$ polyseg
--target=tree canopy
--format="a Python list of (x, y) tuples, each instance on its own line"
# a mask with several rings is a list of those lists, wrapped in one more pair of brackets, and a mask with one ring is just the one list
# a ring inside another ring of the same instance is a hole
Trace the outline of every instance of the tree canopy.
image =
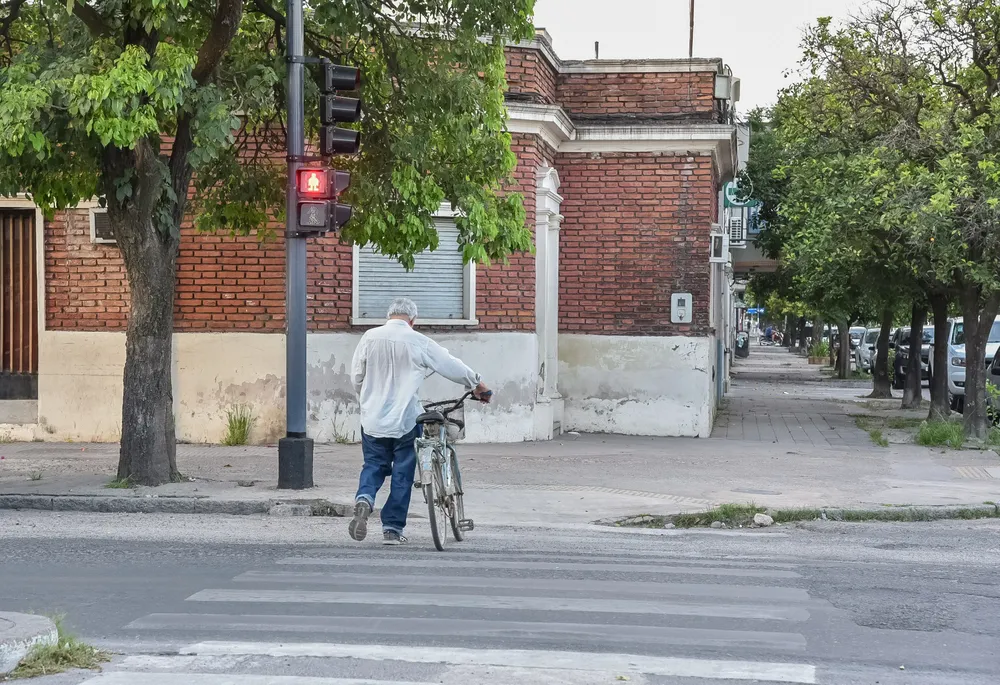
[[(99, 196), (106, 202), (109, 220), (127, 272), (131, 295), (126, 346), (120, 477), (155, 485), (175, 476), (170, 344), (179, 235), (184, 218), (192, 215), (199, 230), (267, 235), (284, 214), (285, 42), (285, 7), (277, 0), (0, 0), (0, 195), (24, 192), (48, 213)], [(438, 245), (431, 217), (444, 200), (454, 205), (464, 259), (489, 262), (532, 247), (520, 195), (503, 190), (515, 165), (504, 109), (504, 44), (531, 35), (533, 0), (496, 3), (488, 0), (307, 0), (305, 7), (306, 53), (359, 67), (362, 74), (361, 154), (343, 162), (354, 174), (346, 200), (356, 207), (342, 239), (373, 246), (411, 266), (414, 254)], [(317, 101), (316, 85), (307, 77), (306, 104), (313, 131), (318, 114), (308, 104)]]

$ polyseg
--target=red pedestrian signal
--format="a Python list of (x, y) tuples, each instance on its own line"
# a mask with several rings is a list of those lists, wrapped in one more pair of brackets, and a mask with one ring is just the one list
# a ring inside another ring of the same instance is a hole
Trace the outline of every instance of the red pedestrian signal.
[(319, 198), (324, 198), (328, 196), (330, 188), (329, 181), (329, 171), (326, 169), (302, 169), (298, 171), (298, 181), (297, 186), (301, 195)]

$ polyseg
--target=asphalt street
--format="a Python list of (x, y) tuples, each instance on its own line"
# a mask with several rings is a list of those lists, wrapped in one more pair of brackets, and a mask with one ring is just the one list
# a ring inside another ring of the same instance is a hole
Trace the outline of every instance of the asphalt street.
[(1000, 666), (1000, 585), (995, 572), (1000, 560), (1000, 523), (992, 521), (915, 524), (843, 524), (820, 522), (755, 531), (622, 531), (583, 526), (478, 529), (444, 553), (434, 552), (426, 531), (415, 525), (409, 547), (383, 547), (376, 538), (357, 545), (346, 537), (346, 520), (146, 515), (85, 515), (1, 511), (0, 520), (0, 609), (64, 615), (67, 625), (80, 636), (117, 654), (102, 673), (75, 673), (40, 680), (46, 685), (318, 685), (426, 683), (647, 683), (731, 683), (762, 682), (937, 685), (995, 683)]

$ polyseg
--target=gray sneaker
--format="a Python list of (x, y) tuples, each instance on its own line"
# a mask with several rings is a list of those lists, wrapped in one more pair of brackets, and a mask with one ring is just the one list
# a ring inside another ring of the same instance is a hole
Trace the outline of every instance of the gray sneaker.
[(371, 513), (372, 509), (366, 500), (360, 500), (356, 502), (354, 513), (354, 517), (349, 525), (349, 534), (351, 538), (357, 541), (361, 541), (365, 539), (367, 534), (367, 520)]
[(395, 531), (387, 530), (383, 534), (383, 544), (395, 546), (405, 544), (409, 541), (406, 537)]

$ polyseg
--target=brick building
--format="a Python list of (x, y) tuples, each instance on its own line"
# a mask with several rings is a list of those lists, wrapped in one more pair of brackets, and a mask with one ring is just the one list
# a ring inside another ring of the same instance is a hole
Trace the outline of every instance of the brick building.
[[(535, 233), (536, 255), (513, 255), (508, 266), (463, 266), (449, 207), (440, 208), (440, 249), (420, 256), (412, 273), (367, 248), (351, 247), (331, 236), (309, 243), (309, 431), (318, 442), (359, 437), (357, 407), (349, 379), (350, 358), (363, 328), (383, 321), (386, 303), (400, 293), (413, 296), (436, 339), (481, 372), (498, 393), (494, 407), (469, 410), (468, 440), (503, 441), (546, 439), (561, 430), (660, 435), (708, 435), (724, 375), (728, 287), (722, 264), (709, 263), (713, 226), (719, 222), (721, 184), (732, 178), (737, 161), (735, 128), (716, 84), (731, 78), (720, 59), (560, 61), (543, 29), (532, 41), (508, 47), (509, 124), (518, 161), (515, 177)], [(2, 404), (11, 437), (113, 441), (119, 436), (127, 285), (121, 261), (96, 201), (45, 221), (27, 200), (0, 200), (3, 367), (0, 382), (10, 400)], [(177, 286), (174, 391), (178, 438), (198, 442), (217, 442), (224, 432), (227, 410), (238, 404), (249, 404), (258, 418), (254, 439), (271, 441), (284, 433), (284, 245), (277, 241), (202, 235), (184, 230)], [(688, 320), (673, 324), (672, 295), (684, 294)], [(434, 379), (427, 384), (430, 396), (455, 392)]]

